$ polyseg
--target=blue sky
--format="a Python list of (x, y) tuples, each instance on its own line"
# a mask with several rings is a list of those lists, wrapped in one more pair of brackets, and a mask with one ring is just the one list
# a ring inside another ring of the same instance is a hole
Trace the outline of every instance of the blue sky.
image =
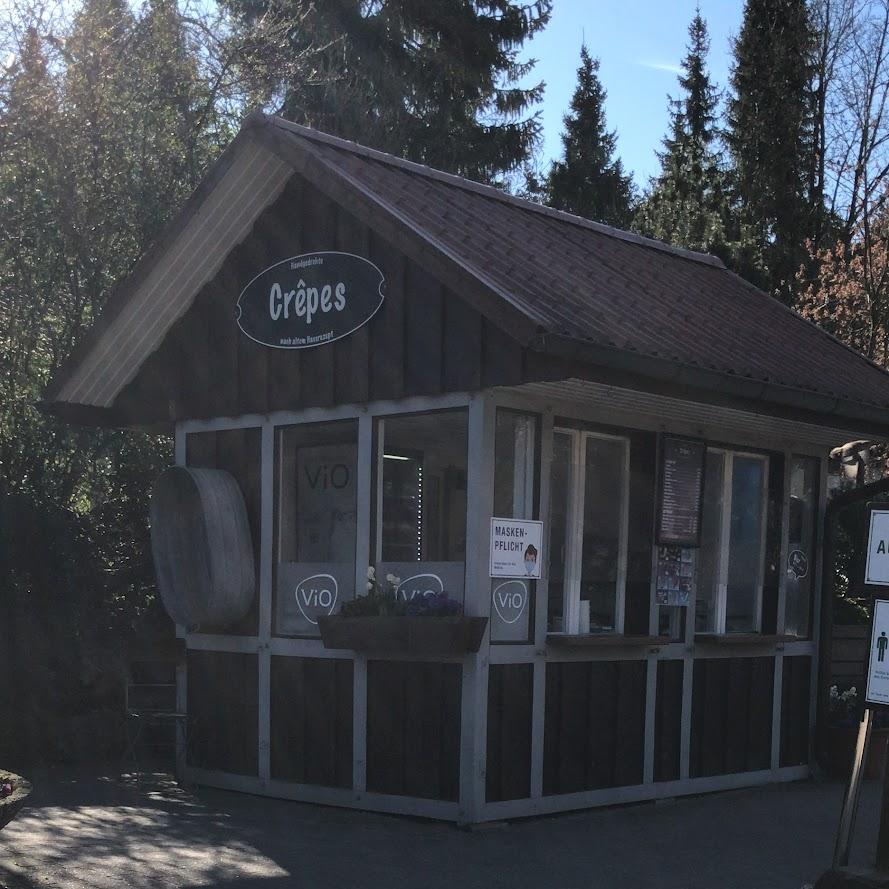
[[(618, 152), (626, 168), (633, 172), (638, 185), (643, 186), (659, 167), (655, 154), (666, 131), (668, 120), (667, 94), (679, 95), (676, 73), (685, 54), (688, 25), (695, 12), (696, 0), (555, 0), (551, 23), (525, 47), (525, 54), (538, 60), (533, 76), (546, 82), (542, 119), (544, 130), (543, 158), (547, 162), (561, 153), (562, 118), (567, 110), (575, 85), (581, 43), (585, 39), (592, 56), (600, 58), (600, 77), (607, 92), (606, 113), (609, 129), (618, 131)], [(726, 87), (730, 60), (729, 40), (740, 28), (744, 0), (700, 0), (701, 15), (707, 20), (711, 42), (709, 65), (712, 78), (722, 90)]]

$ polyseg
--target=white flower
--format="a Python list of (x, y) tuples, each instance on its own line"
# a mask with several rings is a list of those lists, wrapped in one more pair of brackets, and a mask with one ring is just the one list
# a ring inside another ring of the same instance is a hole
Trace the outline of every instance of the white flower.
[(395, 583), (399, 582), (399, 578), (397, 578), (394, 574), (390, 573), (386, 575), (386, 580), (390, 583)]
[(369, 581), (375, 581), (375, 568), (373, 565), (369, 565), (367, 571), (367, 577)]
[(367, 586), (368, 593), (372, 591), (374, 587), (374, 585), (372, 581), (368, 581)]

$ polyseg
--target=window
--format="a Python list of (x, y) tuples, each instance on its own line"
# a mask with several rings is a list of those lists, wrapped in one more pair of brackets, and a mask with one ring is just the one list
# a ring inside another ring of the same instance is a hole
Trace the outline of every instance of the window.
[(353, 421), (292, 426), (280, 430), (277, 439), (277, 469), (278, 505), (275, 622), (279, 635), (318, 635), (317, 619), (319, 615), (336, 613), (342, 601), (353, 598), (355, 589), (357, 517), (356, 485), (357, 465), (357, 423)]
[[(499, 408), (496, 416), (493, 515), (497, 517), (532, 519), (535, 513), (537, 417)], [(492, 604), (491, 613), (491, 638), (493, 642), (527, 642), (531, 640), (533, 623), (533, 595), (536, 590), (536, 582), (517, 578), (510, 579), (494, 578), (491, 585)]]
[(577, 430), (559, 429), (554, 431), (551, 486), (548, 629), (553, 632), (582, 633), (622, 630), (626, 560), (629, 444), (626, 439)]
[(708, 449), (705, 476), (701, 545), (699, 557), (695, 621), (696, 632), (715, 633), (758, 632), (760, 628), (766, 525), (766, 487), (768, 460), (764, 456), (718, 449)]
[(786, 584), (785, 615), (785, 633), (807, 638), (811, 632), (810, 616), (813, 587), (816, 521), (819, 481), (819, 462), (816, 458), (793, 455), (790, 465), (789, 531)]
[(407, 599), (431, 592), (444, 592), (461, 601), (463, 597), (466, 539), (468, 434), (466, 409), (386, 418), (378, 421), (376, 429), (377, 451), (375, 529), (375, 552), (379, 577), (392, 573), (403, 580), (397, 594)]

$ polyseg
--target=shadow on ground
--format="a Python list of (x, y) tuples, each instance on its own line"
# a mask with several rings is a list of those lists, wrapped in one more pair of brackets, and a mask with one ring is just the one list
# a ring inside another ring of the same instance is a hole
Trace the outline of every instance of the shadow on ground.
[[(480, 832), (464, 832), (446, 824), (332, 809), (206, 789), (188, 793), (160, 774), (139, 785), (110, 771), (54, 770), (32, 775), (36, 787), (28, 808), (0, 834), (0, 885), (13, 889), (167, 889), (211, 886), (226, 889), (330, 889), (337, 887), (459, 889), (603, 889), (650, 886), (664, 889), (796, 889), (813, 882), (829, 863), (843, 787), (835, 783), (802, 782), (656, 804), (645, 804), (524, 821)], [(871, 784), (864, 789), (855, 853), (858, 862), (866, 863), (876, 832), (878, 788)]]

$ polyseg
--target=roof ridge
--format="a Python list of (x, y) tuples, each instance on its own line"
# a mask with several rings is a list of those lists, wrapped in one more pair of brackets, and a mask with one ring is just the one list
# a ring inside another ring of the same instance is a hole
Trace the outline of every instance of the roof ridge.
[[(510, 194), (500, 189), (375, 149), (298, 124), (276, 115), (262, 115), (266, 122), (299, 136), (402, 169), (406, 171), (449, 184), (480, 195), (507, 203), (529, 212), (533, 212), (620, 240), (720, 269), (727, 268), (722, 260), (713, 255), (671, 245), (664, 242), (620, 229), (542, 204)], [(259, 113), (250, 116), (259, 123)]]

